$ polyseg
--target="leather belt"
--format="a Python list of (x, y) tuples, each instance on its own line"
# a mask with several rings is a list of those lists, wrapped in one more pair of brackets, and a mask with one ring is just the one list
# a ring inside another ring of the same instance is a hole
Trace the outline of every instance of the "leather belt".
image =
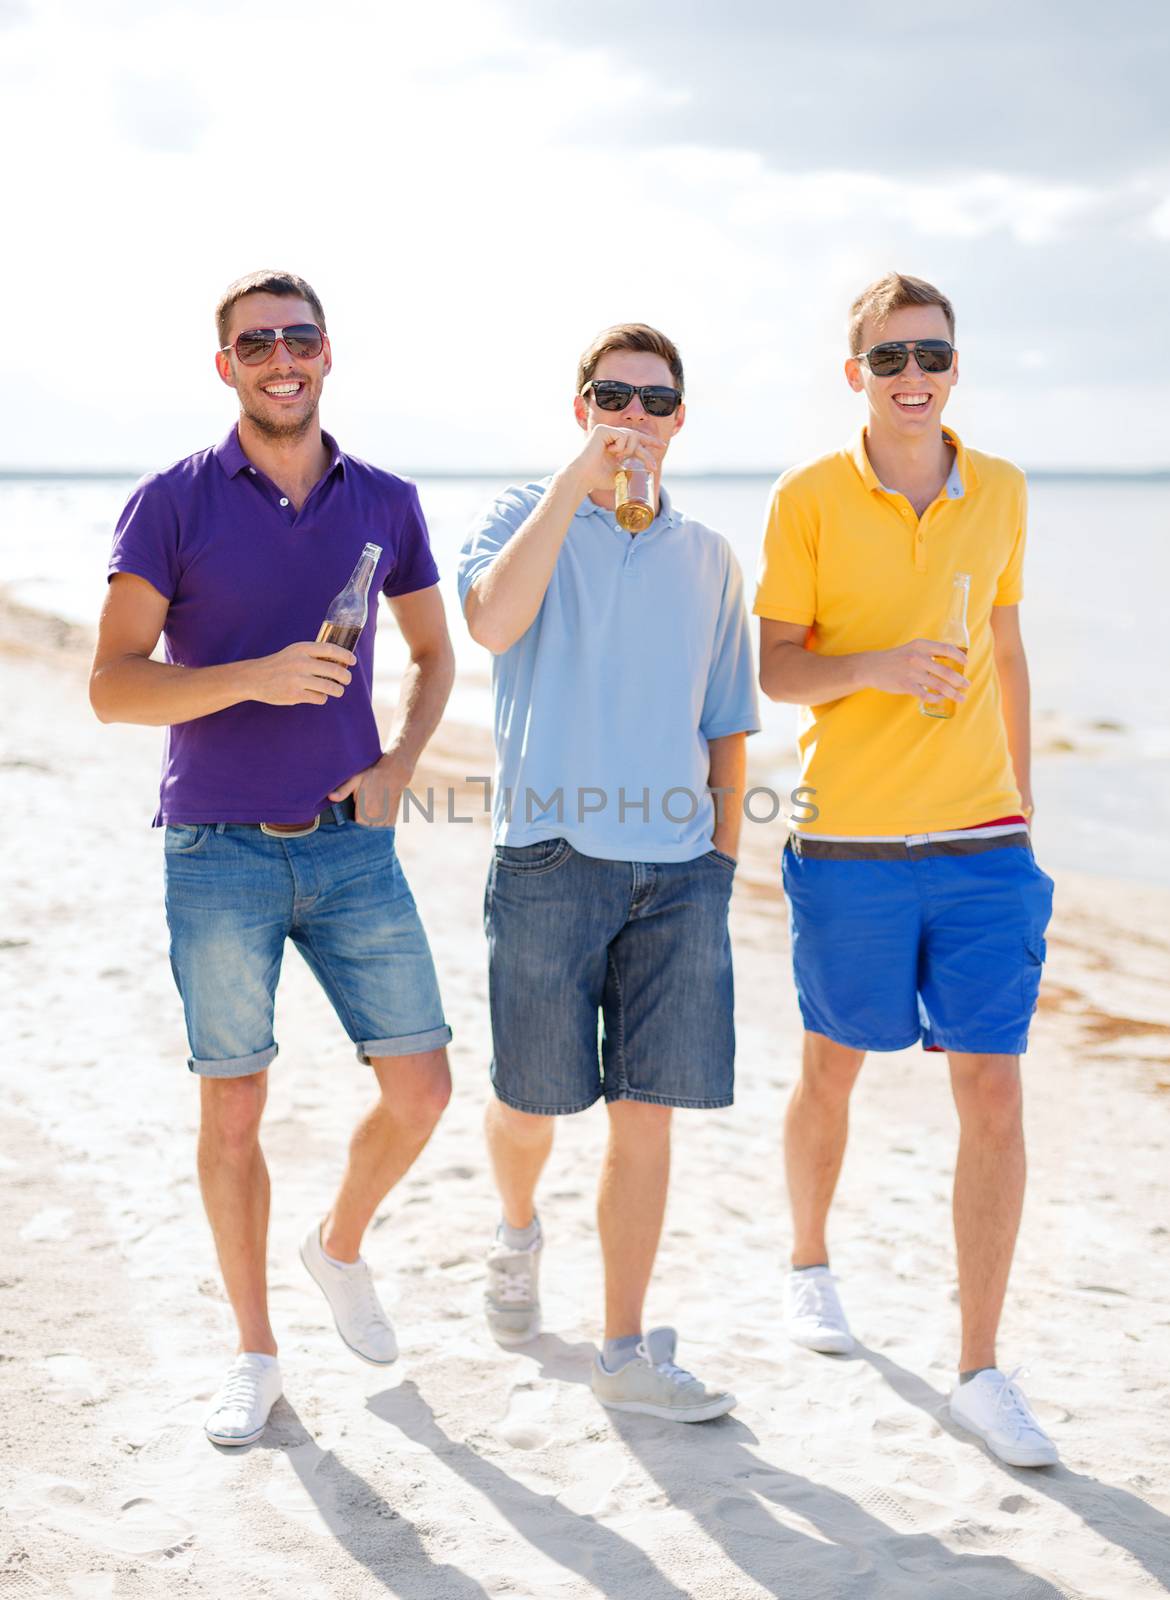
[[(352, 797), (335, 805), (331, 805), (316, 816), (304, 822), (284, 823), (267, 823), (251, 824), (259, 827), (261, 832), (269, 836), (281, 838), (294, 838), (308, 836), (324, 825), (335, 825), (340, 821), (353, 821), (355, 816), (354, 802)], [(339, 818), (338, 811), (342, 814)]]

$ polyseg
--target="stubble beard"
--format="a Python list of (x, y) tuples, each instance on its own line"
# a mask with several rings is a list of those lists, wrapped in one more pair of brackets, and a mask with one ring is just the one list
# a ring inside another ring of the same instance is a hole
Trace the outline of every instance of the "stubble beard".
[(317, 415), (319, 400), (319, 392), (308, 409), (301, 417), (289, 418), (287, 421), (264, 414), (255, 409), (245, 400), (241, 399), (241, 408), (245, 417), (256, 431), (272, 441), (293, 441), (308, 434)]

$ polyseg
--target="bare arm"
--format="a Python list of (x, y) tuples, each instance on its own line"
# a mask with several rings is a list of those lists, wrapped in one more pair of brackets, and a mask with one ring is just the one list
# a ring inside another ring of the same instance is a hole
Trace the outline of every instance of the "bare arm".
[[(864, 689), (921, 697), (926, 693), (941, 694), (961, 703), (969, 685), (960, 670), (965, 658), (958, 648), (938, 641), (918, 639), (892, 649), (831, 656), (808, 650), (803, 646), (808, 630), (804, 625), (761, 618), (759, 682), (765, 696), (775, 701), (806, 705), (821, 704)], [(953, 669), (934, 658), (942, 656), (956, 663)]]
[(1021, 634), (1018, 605), (993, 607), (991, 614), (995, 664), (1000, 683), (1005, 727), (1014, 772), (1026, 815), (1031, 816), (1033, 807), (1031, 777), (1030, 685), (1027, 661)]
[(746, 766), (746, 733), (741, 732), (709, 740), (709, 786), (715, 793), (716, 819), (712, 843), (715, 848), (734, 858), (738, 856)]
[(555, 475), (537, 507), (473, 583), (464, 600), (464, 614), (472, 637), (496, 655), (506, 651), (525, 633), (537, 616), (575, 510), (591, 491), (612, 491), (614, 473), (623, 460), (636, 455), (657, 471), (662, 454), (656, 440), (630, 429), (598, 425), (590, 430), (581, 454)]
[(340, 800), (354, 794), (357, 819), (368, 825), (392, 825), (395, 819), (403, 790), (408, 786), (421, 752), (436, 729), (444, 711), (454, 679), (455, 664), (442, 601), (437, 585), (388, 600), (410, 653), (410, 662), (403, 674), (391, 737), (382, 758), (372, 767), (351, 776), (329, 799)]
[(193, 668), (150, 660), (165, 623), (169, 602), (150, 583), (134, 574), (118, 573), (111, 580), (102, 612), (90, 681), (90, 702), (100, 721), (160, 726), (181, 724), (251, 699), (275, 705), (324, 704), (328, 698), (340, 696), (351, 679), (348, 667), (357, 658), (337, 646), (298, 642), (271, 656), (203, 668)]

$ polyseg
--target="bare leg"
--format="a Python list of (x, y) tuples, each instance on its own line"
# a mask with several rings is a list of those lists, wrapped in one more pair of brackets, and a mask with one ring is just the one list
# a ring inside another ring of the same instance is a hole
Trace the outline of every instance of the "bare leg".
[(224, 1283), (239, 1328), (239, 1350), (275, 1355), (277, 1348), (267, 1311), (266, 1252), (270, 1191), (268, 1172), (259, 1143), (259, 1128), (266, 1097), (267, 1071), (262, 1071), (242, 1078), (201, 1078), (201, 1118), (197, 1155), (200, 1187), (217, 1252)]
[(658, 1246), (665, 1211), (670, 1165), (671, 1107), (625, 1100), (609, 1103), (610, 1132), (598, 1196), (598, 1225), (605, 1266), (605, 1338), (623, 1338), (641, 1332), (644, 1301)]
[(809, 1266), (829, 1261), (825, 1229), (847, 1142), (849, 1097), (864, 1060), (864, 1054), (811, 1031), (804, 1034), (802, 1074), (792, 1093), (786, 1114), (785, 1139), (786, 1176), (793, 1222), (793, 1267)]
[(321, 1230), (321, 1246), (334, 1261), (353, 1262), (358, 1259), (362, 1237), (379, 1203), (409, 1169), (426, 1144), (449, 1099), (451, 1084), (445, 1048), (408, 1056), (376, 1058), (371, 1062), (380, 1088), (379, 1100), (357, 1126), (351, 1141), (347, 1166), (337, 1196)]
[(554, 1133), (554, 1118), (522, 1112), (504, 1104), (493, 1096), (488, 1103), (485, 1119), (485, 1135), (505, 1221), (518, 1230), (528, 1227), (534, 1218), (536, 1186), (552, 1148)]
[(954, 1224), (957, 1248), (962, 1328), (961, 1371), (996, 1365), (995, 1342), (1021, 1216), (1026, 1176), (1026, 1162), (1022, 1121), (1022, 1094), (1018, 1056), (949, 1053), (954, 1097), (960, 1120), (960, 1139), (954, 1186)]

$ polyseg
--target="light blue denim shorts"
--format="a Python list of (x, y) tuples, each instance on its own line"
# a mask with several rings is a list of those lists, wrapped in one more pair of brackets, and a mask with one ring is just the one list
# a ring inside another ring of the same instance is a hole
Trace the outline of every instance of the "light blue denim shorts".
[(184, 1005), (192, 1072), (209, 1077), (242, 1077), (265, 1069), (279, 1051), (273, 1036), (274, 1000), (286, 939), (292, 940), (320, 982), (362, 1060), (420, 1053), (441, 1047), (450, 1039), (427, 939), (395, 850), (395, 830), (341, 821), (310, 834), (286, 839), (266, 835), (257, 827), (231, 824), (167, 825), (165, 841), (166, 904), (172, 969)]

